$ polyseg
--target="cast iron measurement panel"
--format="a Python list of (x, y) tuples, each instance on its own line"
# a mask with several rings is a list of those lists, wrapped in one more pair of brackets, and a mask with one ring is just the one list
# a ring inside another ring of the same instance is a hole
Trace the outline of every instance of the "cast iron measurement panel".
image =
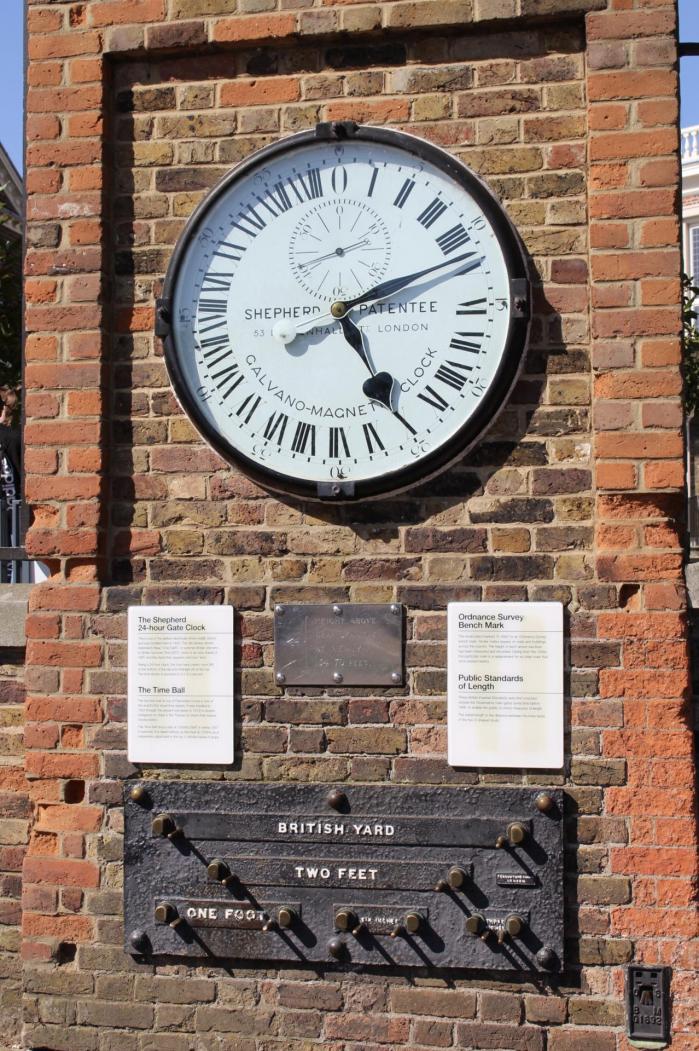
[(563, 891), (562, 792), (537, 789), (303, 785), (147, 781), (135, 784), (126, 791), (125, 880), (126, 951), (138, 954), (297, 962), (557, 972), (563, 966)]

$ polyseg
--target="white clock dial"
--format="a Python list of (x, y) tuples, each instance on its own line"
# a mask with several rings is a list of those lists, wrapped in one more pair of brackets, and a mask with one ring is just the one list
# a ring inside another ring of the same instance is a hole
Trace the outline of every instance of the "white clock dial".
[[(200, 431), (222, 454), (274, 487), (311, 496), (333, 493), (350, 499), (399, 489), (445, 466), (481, 433), (514, 382), (526, 332), (524, 266), (516, 237), (488, 191), (465, 169), (439, 150), (409, 136), (362, 127), (350, 140), (327, 140), (306, 132), (267, 149), (232, 173), (200, 206), (178, 246), (166, 282), (162, 315), (169, 319), (165, 354), (178, 396)], [(512, 280), (519, 281), (518, 304), (513, 303)]]

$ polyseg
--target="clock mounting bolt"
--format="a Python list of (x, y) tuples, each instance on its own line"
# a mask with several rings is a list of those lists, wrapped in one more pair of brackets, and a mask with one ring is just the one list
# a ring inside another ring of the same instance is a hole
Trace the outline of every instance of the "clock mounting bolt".
[(283, 685), (286, 681), (286, 677), (284, 673), (278, 672), (276, 675), (276, 683), (279, 685)]
[(342, 614), (342, 608), (338, 605), (333, 605), (333, 614), (336, 616), (341, 616)]
[(391, 679), (394, 684), (400, 684), (401, 680), (401, 676), (399, 672), (393, 672), (391, 675)]
[(339, 672), (335, 672), (333, 675), (333, 679), (334, 683), (339, 684), (343, 683), (343, 675)]

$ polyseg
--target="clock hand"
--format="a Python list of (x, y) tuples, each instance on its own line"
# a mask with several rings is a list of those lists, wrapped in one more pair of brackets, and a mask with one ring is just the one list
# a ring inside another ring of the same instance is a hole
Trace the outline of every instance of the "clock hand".
[(326, 320), (326, 319), (335, 320), (331, 313), (319, 314), (297, 324), (298, 323), (288, 320), (277, 321), (272, 328), (272, 336), (279, 342), (286, 345), (292, 342), (299, 335), (304, 333), (307, 328), (312, 328), (317, 324)]
[[(363, 344), (362, 333), (353, 320), (349, 316), (345, 316), (339, 319), (343, 334), (346, 340), (357, 353), (370, 372), (373, 377), (375, 372), (368, 358)], [(390, 404), (386, 405), (390, 408)]]
[(313, 267), (321, 262), (333, 257), (338, 256), (342, 257), (348, 252), (357, 248), (367, 245), (368, 241), (365, 238), (360, 241), (343, 248), (336, 249), (332, 252), (326, 254), (309, 261), (297, 264), (300, 269), (307, 269)]
[(358, 354), (371, 373), (371, 377), (364, 382), (362, 390), (366, 397), (381, 404), (391, 412), (413, 435), (417, 432), (400, 413), (392, 407), (392, 394), (396, 380), (390, 373), (384, 371), (380, 372), (375, 372), (368, 358), (363, 343), (362, 332), (350, 317), (345, 316), (339, 320), (345, 338), (350, 345)]
[[(470, 252), (402, 277), (388, 280), (377, 285), (373, 288), (353, 299), (348, 301), (338, 301), (332, 304), (331, 311), (332, 316), (339, 319), (354, 307), (368, 302), (387, 298), (411, 284), (420, 278), (448, 266), (473, 258), (476, 253)], [(486, 257), (479, 257), (466, 267), (455, 271), (451, 276), (462, 275), (478, 268)]]
[[(448, 265), (452, 265), (473, 257), (474, 253), (466, 253), (460, 256), (401, 278), (392, 279), (381, 283), (370, 290), (350, 301), (337, 301), (333, 303), (330, 312), (315, 316), (298, 324), (278, 322), (272, 330), (273, 337), (284, 344), (291, 343), (296, 337), (315, 325), (328, 319), (341, 320), (352, 308), (365, 302), (383, 300), (422, 277)], [(479, 257), (466, 267), (454, 271), (451, 276), (461, 276), (478, 268), (486, 257)]]
[[(315, 316), (298, 324), (277, 322), (272, 331), (273, 337), (286, 345), (307, 329), (326, 319), (341, 320), (355, 306), (374, 300), (383, 300), (430, 273), (473, 257), (475, 253), (466, 253), (455, 258), (400, 278), (393, 279), (383, 282), (352, 300), (333, 302), (330, 312)], [(465, 267), (454, 271), (451, 276), (461, 276), (478, 268), (486, 257), (480, 257)]]

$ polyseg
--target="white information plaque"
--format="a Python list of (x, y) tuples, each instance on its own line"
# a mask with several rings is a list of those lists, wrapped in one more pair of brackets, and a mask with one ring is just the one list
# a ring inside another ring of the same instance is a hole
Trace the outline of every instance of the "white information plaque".
[(135, 606), (128, 609), (128, 757), (131, 762), (196, 764), (231, 764), (234, 758), (234, 705), (233, 608), (229, 606)]
[(563, 608), (559, 602), (506, 603), (490, 602), (448, 604), (448, 762), (454, 766), (550, 769), (563, 767)]

